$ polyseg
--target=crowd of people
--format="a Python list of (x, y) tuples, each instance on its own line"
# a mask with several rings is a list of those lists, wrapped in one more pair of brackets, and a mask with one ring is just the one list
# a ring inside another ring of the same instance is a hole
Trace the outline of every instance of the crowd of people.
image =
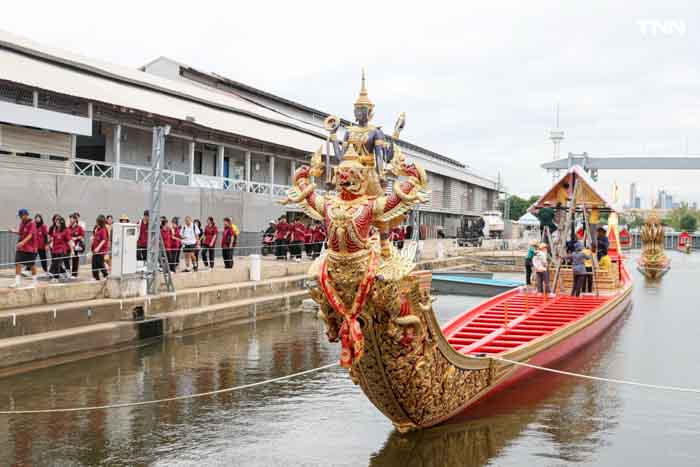
[[(112, 215), (98, 215), (87, 244), (87, 229), (78, 212), (71, 213), (67, 219), (56, 213), (48, 224), (40, 213), (32, 217), (27, 209), (21, 209), (17, 212), (20, 219), (19, 227), (12, 231), (19, 236), (16, 244), (14, 288), (21, 286), (24, 276), (31, 276), (31, 286), (36, 285), (38, 276), (37, 264), (51, 281), (78, 279), (81, 257), (89, 256), (91, 260), (91, 274), (94, 281), (109, 277), (111, 267), (112, 230), (114, 219)], [(171, 273), (214, 269), (215, 260), (220, 252), (224, 267), (233, 269), (235, 249), (241, 232), (229, 217), (224, 217), (219, 225), (213, 217), (208, 217), (204, 226), (200, 220), (187, 215), (182, 222), (179, 217), (168, 218), (163, 216), (158, 220), (162, 243), (162, 254)], [(285, 215), (271, 222), (263, 235), (263, 252), (267, 241), (277, 259), (301, 261), (303, 254), (312, 260), (320, 256), (326, 241), (326, 228), (321, 221), (304, 221), (298, 216), (291, 223)], [(148, 233), (151, 220), (147, 209), (138, 223), (139, 229), (136, 254), (137, 261), (146, 262), (148, 247)], [(406, 228), (398, 226), (390, 230), (389, 239), (398, 249), (402, 249), (407, 235)], [(129, 217), (123, 214), (117, 222), (130, 223)]]
[[(327, 232), (325, 226), (319, 221), (311, 221), (304, 223), (299, 216), (290, 223), (286, 216), (282, 216), (275, 221), (270, 221), (269, 226), (264, 233), (264, 240), (274, 245), (273, 252), (277, 260), (285, 260), (289, 257), (297, 261), (301, 261), (303, 252), (308, 258), (315, 259), (320, 255), (326, 241)], [(405, 227), (397, 226), (389, 231), (389, 239), (398, 249), (402, 249), (406, 235)]]
[[(79, 274), (80, 257), (91, 256), (91, 272), (93, 281), (108, 277), (111, 267), (111, 252), (113, 215), (97, 215), (88, 246), (86, 234), (87, 227), (77, 212), (70, 214), (67, 221), (61, 214), (55, 214), (48, 225), (40, 213), (32, 217), (27, 209), (18, 210), (19, 228), (11, 230), (18, 235), (15, 257), (15, 279), (13, 287), (21, 287), (24, 274), (31, 276), (31, 286), (37, 285), (38, 274), (37, 264), (52, 281), (77, 279)], [(198, 219), (186, 216), (182, 225), (178, 217), (160, 217), (160, 231), (163, 249), (162, 256), (166, 258), (170, 272), (177, 272), (180, 263), (184, 262), (184, 272), (197, 271), (201, 262), (208, 270), (213, 269), (217, 250), (221, 252), (224, 268), (232, 268), (234, 263), (234, 252), (240, 231), (229, 217), (224, 218), (220, 228), (212, 216), (208, 218), (204, 227)], [(146, 262), (148, 245), (149, 212), (144, 210), (143, 217), (138, 221), (139, 229), (136, 256), (138, 261)], [(119, 223), (130, 223), (128, 216), (122, 215), (119, 219)]]
[[(576, 232), (576, 238), (566, 241), (566, 251), (567, 255), (564, 259), (564, 263), (570, 264), (573, 275), (572, 296), (579, 296), (583, 293), (593, 293), (594, 262), (597, 263), (598, 270), (610, 270), (611, 260), (608, 254), (609, 246), (609, 241), (606, 230), (602, 227), (597, 227), (595, 239), (586, 241), (583, 227)], [(532, 285), (534, 276), (537, 292), (550, 295), (549, 276), (549, 244), (545, 242), (541, 243), (537, 240), (531, 240), (525, 259), (526, 286)]]

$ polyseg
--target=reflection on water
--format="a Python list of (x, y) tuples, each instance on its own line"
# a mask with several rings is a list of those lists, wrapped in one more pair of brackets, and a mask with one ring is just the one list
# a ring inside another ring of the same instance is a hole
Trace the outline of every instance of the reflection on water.
[[(441, 466), (486, 465), (697, 465), (700, 424), (700, 398), (690, 394), (671, 394), (541, 373), (495, 396), (447, 424), (401, 437), (350, 381), (343, 370), (335, 369), (294, 380), (219, 396), (153, 406), (86, 413), (0, 417), (0, 465), (160, 465), (164, 466), (227, 465), (279, 466), (300, 465)], [(293, 314), (250, 325), (214, 329), (83, 361), (0, 379), (0, 408), (36, 408), (87, 405), (160, 398), (184, 393), (208, 391), (267, 379), (331, 363), (338, 358), (338, 348), (325, 342), (320, 322), (308, 315)], [(658, 283), (649, 283), (636, 273), (635, 306), (602, 339), (560, 364), (560, 368), (590, 374), (670, 385), (700, 387), (700, 364), (694, 345), (700, 321), (697, 306), (700, 293), (694, 281), (700, 269), (700, 256), (672, 255), (673, 270)], [(482, 299), (447, 295), (436, 302), (443, 322)]]

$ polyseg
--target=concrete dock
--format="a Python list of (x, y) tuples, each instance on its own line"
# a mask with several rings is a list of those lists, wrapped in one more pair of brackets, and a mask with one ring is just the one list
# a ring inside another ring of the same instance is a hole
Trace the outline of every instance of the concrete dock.
[[(298, 262), (263, 260), (261, 281), (249, 281), (249, 259), (239, 258), (232, 269), (218, 269), (193, 273), (178, 273), (173, 276), (176, 292), (159, 294), (152, 297), (110, 298), (105, 281), (86, 280), (61, 284), (40, 283), (36, 288), (14, 289), (0, 288), (0, 375), (84, 358), (96, 351), (109, 351), (137, 341), (228, 322), (248, 322), (299, 310), (303, 300), (308, 297), (304, 282), (310, 261)], [(467, 267), (472, 263), (461, 256), (426, 260), (419, 263), (418, 269), (431, 269)], [(133, 316), (143, 310), (144, 320), (134, 320)]]

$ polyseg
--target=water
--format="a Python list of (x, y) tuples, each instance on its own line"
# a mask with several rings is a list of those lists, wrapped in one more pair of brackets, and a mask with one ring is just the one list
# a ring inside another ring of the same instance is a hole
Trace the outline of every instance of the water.
[[(428, 430), (400, 437), (338, 367), (298, 379), (231, 394), (161, 405), (78, 414), (0, 416), (0, 465), (77, 466), (87, 465), (226, 466), (346, 465), (351, 466), (549, 466), (574, 465), (697, 466), (700, 451), (700, 395), (655, 391), (542, 373), (498, 395), (465, 418)], [(309, 315), (295, 314), (249, 325), (213, 329), (74, 363), (0, 379), (0, 408), (45, 408), (152, 399), (249, 383), (336, 362), (339, 348), (325, 342), (321, 324)], [(648, 283), (635, 271), (634, 307), (599, 341), (559, 365), (563, 369), (607, 377), (700, 388), (700, 363), (696, 346), (700, 317), (698, 277), (700, 270), (700, 255), (672, 254), (672, 270), (659, 284)], [(443, 322), (482, 299), (446, 295), (437, 301), (438, 315)]]

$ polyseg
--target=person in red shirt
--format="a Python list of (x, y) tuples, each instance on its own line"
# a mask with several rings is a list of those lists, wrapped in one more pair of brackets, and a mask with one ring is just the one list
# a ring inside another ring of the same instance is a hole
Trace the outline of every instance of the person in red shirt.
[(233, 257), (233, 253), (237, 240), (237, 232), (232, 223), (230, 218), (226, 217), (223, 221), (223, 227), (221, 245), (224, 264), (226, 269), (232, 269), (234, 261)]
[(320, 256), (326, 236), (325, 228), (320, 221), (316, 221), (313, 226), (311, 230), (311, 239), (312, 245), (313, 257), (316, 258)]
[(204, 234), (201, 247), (202, 249), (202, 258), (205, 266), (213, 270), (214, 268), (214, 262), (216, 246), (216, 242), (218, 237), (218, 228), (215, 223), (214, 218), (210, 216), (207, 220), (207, 223), (204, 229)]
[(70, 275), (71, 267), (71, 231), (66, 225), (65, 219), (59, 215), (54, 215), (52, 226), (48, 229), (49, 242), (49, 246), (51, 254), (51, 264), (50, 273), (53, 281), (57, 281), (61, 274), (66, 274)]
[(305, 228), (304, 249), (307, 257), (312, 259), (313, 255), (314, 247), (312, 238), (313, 236), (313, 232), (314, 226), (312, 220)]
[(145, 210), (143, 213), (143, 217), (139, 223), (139, 236), (137, 242), (137, 261), (147, 261), (148, 239), (149, 217), (149, 211)]
[(306, 228), (298, 217), (291, 227), (291, 242), (289, 248), (291, 256), (297, 260), (295, 261), (301, 261), (302, 255), (302, 246), (304, 243), (306, 235)]
[(109, 275), (105, 263), (105, 256), (109, 254), (109, 233), (106, 224), (106, 219), (104, 215), (99, 215), (96, 220), (96, 224), (93, 230), (91, 247), (92, 257), (92, 272), (94, 280), (99, 280), (101, 275), (105, 278)]
[(283, 259), (287, 260), (287, 253), (291, 232), (291, 227), (285, 216), (280, 217), (276, 227), (275, 238), (275, 255), (278, 260)]
[(160, 222), (160, 231), (162, 242), (163, 247), (161, 253), (165, 257), (170, 269), (173, 273), (172, 248), (172, 228), (168, 220), (165, 216), (162, 216)]
[(71, 272), (73, 278), (77, 278), (80, 260), (80, 256), (85, 252), (85, 233), (84, 229), (80, 224), (79, 216), (75, 213), (70, 215), (69, 219), (70, 225), (71, 240), (73, 247), (71, 257)]
[(405, 234), (404, 230), (401, 226), (397, 226), (392, 229), (389, 236), (389, 239), (394, 245), (397, 249), (401, 250), (404, 246)]
[(37, 255), (36, 225), (30, 217), (27, 209), (22, 208), (18, 212), (20, 223), (18, 229), (11, 232), (18, 234), (19, 238), (16, 245), (15, 264), (15, 271), (16, 275), (13, 287), (20, 287), (22, 279), (21, 272), (24, 265), (30, 266), (32, 277), (32, 287), (37, 285), (35, 260)]
[(179, 217), (172, 217), (170, 224), (170, 260), (169, 260), (171, 272), (176, 272), (178, 266), (180, 261), (180, 257), (182, 244), (182, 237), (180, 232)]
[(48, 262), (47, 258), (48, 240), (48, 226), (44, 222), (42, 214), (35, 214), (34, 221), (37, 232), (36, 240), (37, 246), (37, 254), (39, 258), (39, 262), (45, 274), (48, 272)]

